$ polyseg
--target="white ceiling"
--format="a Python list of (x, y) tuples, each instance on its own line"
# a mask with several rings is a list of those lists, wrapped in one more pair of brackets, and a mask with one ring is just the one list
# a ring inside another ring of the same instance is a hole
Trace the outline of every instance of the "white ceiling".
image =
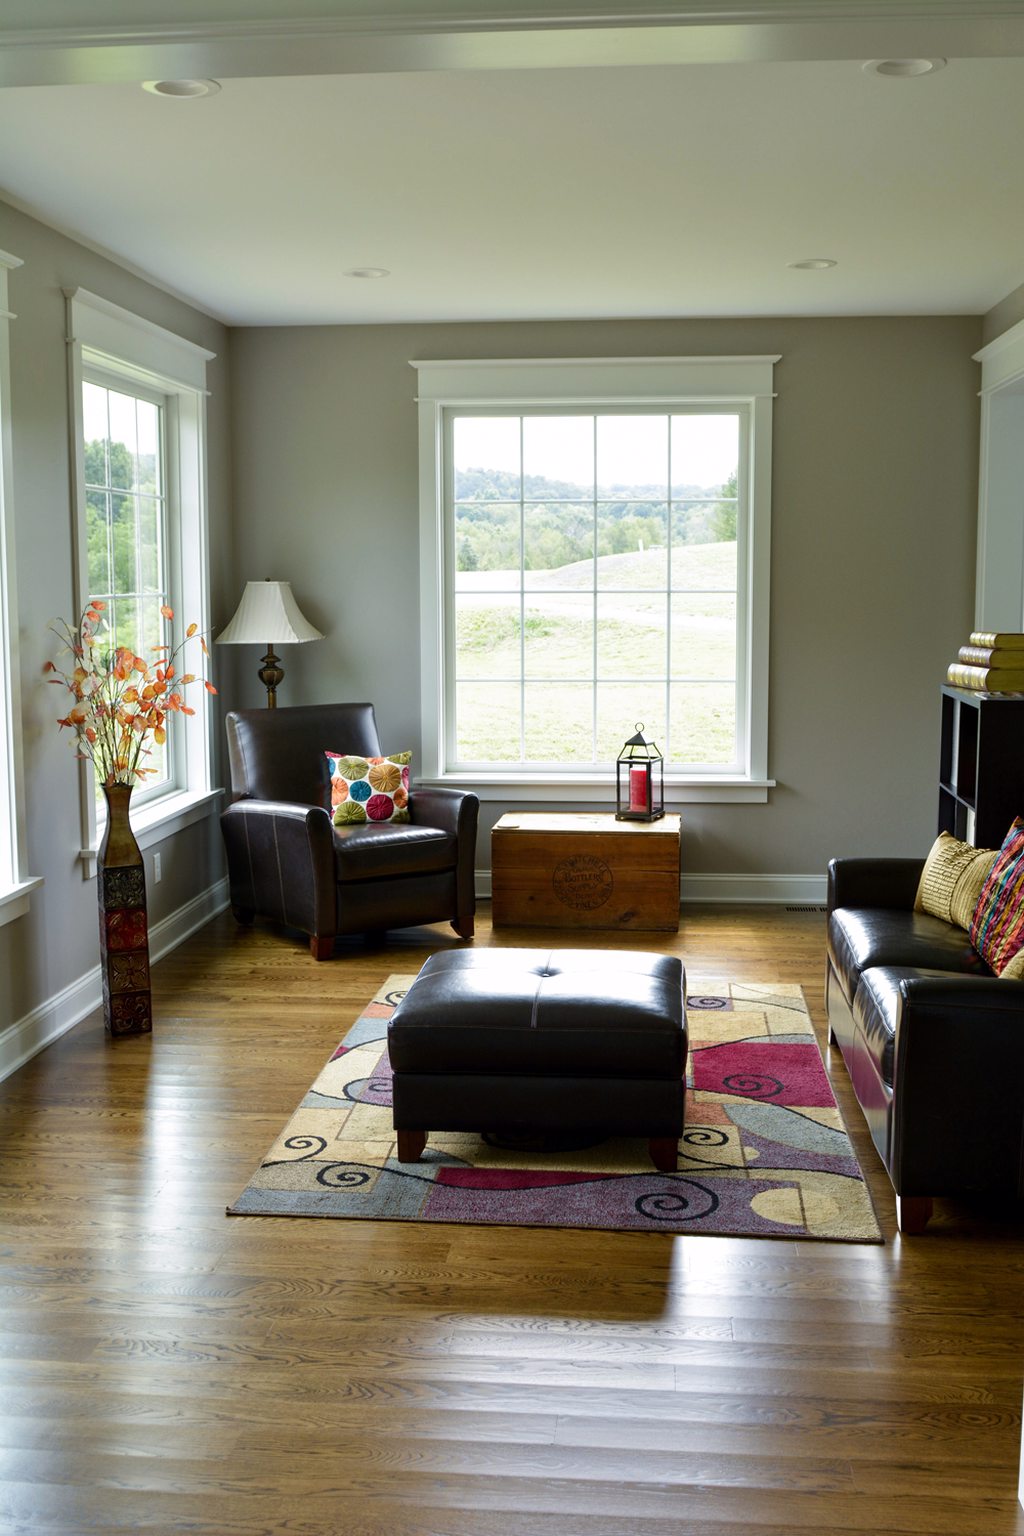
[[(1024, 5), (902, 4), (753, 1), (707, 21), (708, 6), (650, 4), (657, 25), (627, 23), (552, 25), (538, 0), (532, 21), (498, 25), (493, 6), (461, 0), (462, 21), (429, 17), (426, 0), (378, 0), (372, 23), (359, 21), (352, 0), (309, 0), (302, 23), (273, 21), (282, 0), (222, 0), (217, 23), (195, 20), (182, 0), (165, 26), (159, 4), (7, 0), (0, 28), (0, 197), (104, 251), (227, 322), (239, 325), (683, 315), (984, 313), (1024, 279)], [(222, 90), (199, 101), (164, 99), (141, 91), (141, 78), (215, 76)], [(863, 59), (945, 55), (947, 67), (921, 78), (889, 79), (864, 72)], [(793, 271), (786, 263), (825, 255), (839, 263), (830, 271)], [(366, 265), (391, 271), (377, 282), (342, 275)]]

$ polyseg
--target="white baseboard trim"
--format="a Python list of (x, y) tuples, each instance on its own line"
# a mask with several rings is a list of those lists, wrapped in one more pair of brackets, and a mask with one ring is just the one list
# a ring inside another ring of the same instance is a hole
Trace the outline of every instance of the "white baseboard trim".
[(827, 875), (823, 875), (735, 874), (683, 875), (681, 882), (681, 898), (682, 902), (731, 903), (744, 904), (755, 903), (824, 906), (827, 893)]
[[(755, 903), (816, 906), (825, 904), (827, 890), (827, 875), (780, 875), (723, 874), (685, 875), (681, 879), (681, 902), (750, 904)], [(492, 891), (490, 870), (476, 870), (475, 885), (478, 898), (489, 899)]]
[[(101, 970), (98, 964), (57, 994), (0, 1033), (0, 1080), (4, 1079), (99, 1006), (102, 1000)], [(154, 963), (171, 951), (228, 905), (228, 881), (224, 879), (197, 896), (176, 911), (152, 926), (149, 933), (150, 959)]]

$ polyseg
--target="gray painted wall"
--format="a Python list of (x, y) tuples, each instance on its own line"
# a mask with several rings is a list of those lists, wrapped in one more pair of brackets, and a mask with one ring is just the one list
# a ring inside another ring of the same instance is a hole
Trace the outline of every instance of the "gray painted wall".
[(1024, 283), (1009, 294), (990, 310), (984, 318), (982, 333), (982, 343), (986, 345), (1000, 336), (1012, 327), (1024, 320)]
[[(684, 806), (685, 872), (822, 875), (831, 854), (925, 852), (936, 830), (939, 684), (972, 624), (977, 478), (978, 368), (970, 359), (981, 343), (981, 319), (956, 317), (491, 324), (238, 330), (232, 334), (231, 389), (240, 578), (290, 578), (301, 605), (328, 639), (288, 651), (281, 703), (367, 697), (376, 703), (385, 749), (419, 748), (417, 432), (413, 359), (780, 353), (774, 423), (770, 772), (779, 781), (766, 806)], [(510, 802), (485, 804), (477, 867), (488, 867), (488, 829)], [(255, 655), (239, 681), (240, 700), (261, 702)]]
[[(56, 725), (58, 690), (44, 686), (41, 667), (56, 647), (46, 628), (52, 617), (72, 615), (74, 604), (64, 288), (82, 286), (219, 354), (209, 368), (208, 448), (213, 592), (217, 602), (227, 579), (230, 490), (226, 385), (228, 333), (222, 326), (101, 257), (0, 202), (0, 247), (25, 262), (10, 274), (12, 377), (13, 485), (16, 548), (15, 581), (18, 606), (27, 801), (28, 872), (45, 882), (32, 896), (30, 913), (0, 928), (0, 1032), (46, 1004), (98, 964), (96, 884), (82, 875), (77, 766), (66, 733), (62, 739)], [(192, 826), (162, 844), (162, 884), (149, 880), (150, 923), (158, 923), (220, 879), (223, 874), (219, 829), (215, 821)]]

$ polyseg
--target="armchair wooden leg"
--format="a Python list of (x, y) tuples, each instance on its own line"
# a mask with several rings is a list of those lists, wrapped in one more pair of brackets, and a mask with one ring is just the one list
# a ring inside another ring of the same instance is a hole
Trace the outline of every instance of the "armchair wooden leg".
[(314, 959), (318, 961), (325, 961), (333, 957), (334, 949), (334, 936), (326, 936), (311, 935), (309, 941), (310, 950)]
[(426, 1145), (427, 1135), (426, 1131), (410, 1130), (397, 1130), (397, 1157), (400, 1162), (413, 1162), (418, 1161)]
[(931, 1197), (905, 1197), (897, 1196), (896, 1202), (897, 1212), (897, 1226), (902, 1235), (920, 1235), (924, 1230), (933, 1212), (933, 1202)]
[(475, 923), (472, 915), (458, 920), (452, 919), (451, 926), (458, 936), (466, 940), (470, 940), (474, 937), (475, 929)]
[(649, 1153), (655, 1167), (661, 1172), (676, 1172), (678, 1167), (678, 1142), (676, 1138), (668, 1137), (649, 1138)]

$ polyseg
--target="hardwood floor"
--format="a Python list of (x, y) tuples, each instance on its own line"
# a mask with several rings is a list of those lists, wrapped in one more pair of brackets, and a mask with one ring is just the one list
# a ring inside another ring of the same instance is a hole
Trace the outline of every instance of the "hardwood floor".
[[(443, 927), (399, 933), (376, 945), (345, 940), (333, 962), (315, 964), (303, 942), (261, 926), (241, 931), (225, 913), (154, 969), (154, 1037), (112, 1043), (97, 1016), (79, 1025), (0, 1087), (0, 1533), (7, 1536), (143, 1531), (296, 1536), (780, 1536), (794, 1532), (996, 1536), (1024, 1533), (1016, 1492), (1020, 1437), (1024, 1223), (1019, 1214), (941, 1203), (926, 1236), (897, 1236), (892, 1191), (868, 1140), (837, 1056), (830, 1071), (883, 1223), (885, 1246), (229, 1217), (223, 1214), (345, 1030), (388, 973), (414, 972), (429, 952), (459, 942)], [(823, 915), (814, 910), (685, 908), (680, 936), (638, 935), (639, 946), (682, 955), (690, 982), (722, 977), (802, 983), (822, 1042)], [(509, 929), (492, 934), (485, 904), (477, 944), (577, 943), (575, 937)], [(620, 937), (593, 934), (594, 945), (618, 947)]]

